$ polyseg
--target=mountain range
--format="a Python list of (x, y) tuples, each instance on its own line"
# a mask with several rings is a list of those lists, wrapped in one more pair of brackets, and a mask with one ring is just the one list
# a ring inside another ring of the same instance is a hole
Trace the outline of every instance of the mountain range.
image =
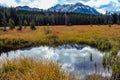
[(100, 14), (98, 11), (93, 8), (86, 5), (84, 5), (81, 3), (77, 3), (75, 4), (66, 4), (62, 5), (58, 4), (53, 7), (49, 8), (50, 11), (63, 12), (68, 12), (81, 13), (94, 14)]
[[(89, 6), (85, 5), (81, 3), (78, 3), (74, 4), (66, 4), (62, 5), (58, 4), (48, 9), (50, 11), (55, 12), (53, 11), (58, 12), (67, 12), (80, 13), (93, 14), (97, 15), (100, 14), (97, 10)], [(23, 10), (36, 11), (40, 11), (43, 9), (35, 8), (31, 8), (28, 6), (17, 6), (16, 9), (19, 10)]]
[(41, 11), (41, 9), (37, 8), (31, 8), (28, 6), (17, 6), (16, 8), (17, 10), (21, 10), (34, 11)]

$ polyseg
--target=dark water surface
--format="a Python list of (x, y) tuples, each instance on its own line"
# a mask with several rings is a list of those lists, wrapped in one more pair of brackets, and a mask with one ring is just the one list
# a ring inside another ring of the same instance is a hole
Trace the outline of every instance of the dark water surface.
[(45, 46), (36, 47), (30, 48), (26, 48), (21, 50), (11, 51), (7, 53), (2, 53), (0, 57), (0, 60), (2, 60), (6, 58), (11, 59), (23, 57), (27, 57), (32, 58), (36, 60), (43, 59), (43, 60), (45, 59), (49, 59), (53, 61), (58, 61), (58, 62), (62, 67), (62, 69), (66, 71), (68, 73), (72, 73), (76, 78), (78, 77), (82, 77), (84, 79), (89, 75), (93, 74), (95, 73), (104, 77), (110, 77), (112, 75), (112, 71), (110, 70), (107, 69), (109, 68), (104, 68), (102, 64), (102, 59), (104, 55), (104, 53), (103, 53), (98, 50), (94, 48), (92, 48), (88, 46), (72, 45), (63, 45), (61, 46), (60, 46), (56, 48)]

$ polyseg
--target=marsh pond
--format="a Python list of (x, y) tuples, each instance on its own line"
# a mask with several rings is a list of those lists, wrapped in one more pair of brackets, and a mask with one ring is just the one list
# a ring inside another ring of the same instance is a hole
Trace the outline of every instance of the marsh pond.
[(79, 45), (76, 44), (72, 45), (67, 44), (65, 45), (59, 46), (54, 48), (54, 47), (43, 46), (37, 47), (31, 47), (17, 50), (8, 52), (6, 53), (2, 53), (0, 57), (0, 61), (1, 60), (8, 58), (6, 59), (12, 59), (16, 58), (25, 57), (31, 58), (35, 60), (44, 60), (48, 59), (54, 62), (54, 61), (56, 62), (57, 61), (61, 66), (61, 67), (66, 73), (73, 74), (74, 77), (77, 78), (79, 77), (84, 79), (90, 75), (95, 74), (99, 75), (103, 77), (107, 77), (110, 78), (112, 74), (112, 71), (110, 67), (104, 67), (102, 62), (103, 58), (103, 57), (105, 53), (102, 52), (95, 48), (89, 47), (91, 46)]

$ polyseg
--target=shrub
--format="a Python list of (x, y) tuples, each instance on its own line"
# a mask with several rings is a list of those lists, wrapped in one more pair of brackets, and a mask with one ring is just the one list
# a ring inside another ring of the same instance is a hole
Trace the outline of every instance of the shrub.
[(18, 31), (19, 29), (21, 32), (22, 28), (22, 25), (19, 25), (18, 27)]
[(118, 53), (118, 49), (116, 48), (112, 48), (111, 51), (111, 56), (116, 56)]
[(57, 41), (58, 37), (55, 33), (51, 33), (53, 34), (48, 35), (47, 40), (48, 44), (50, 45), (54, 44), (52, 45), (57, 44), (58, 40)]
[(52, 31), (49, 27), (44, 27), (44, 30), (45, 34), (49, 34), (53, 32)]

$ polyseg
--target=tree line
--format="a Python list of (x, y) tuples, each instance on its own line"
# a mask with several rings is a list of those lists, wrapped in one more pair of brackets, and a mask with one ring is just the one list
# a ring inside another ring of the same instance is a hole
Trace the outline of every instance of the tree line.
[(19, 10), (15, 10), (17, 9), (12, 7), (8, 8), (4, 7), (0, 7), (0, 26), (3, 27), (4, 27), (4, 31), (6, 31), (6, 27), (10, 27), (10, 29), (14, 29), (16, 25), (17, 27), (18, 25), (18, 30), (21, 30), (22, 28), (22, 26), (31, 26), (30, 28), (34, 30), (36, 28), (33, 26), (48, 25), (69, 25), (67, 26), (74, 25), (105, 25), (109, 24), (110, 27), (113, 24), (120, 24), (120, 14), (111, 14), (110, 12), (106, 12), (106, 15), (99, 14), (101, 15), (86, 14), (70, 13), (53, 12), (47, 11), (31, 11)]

